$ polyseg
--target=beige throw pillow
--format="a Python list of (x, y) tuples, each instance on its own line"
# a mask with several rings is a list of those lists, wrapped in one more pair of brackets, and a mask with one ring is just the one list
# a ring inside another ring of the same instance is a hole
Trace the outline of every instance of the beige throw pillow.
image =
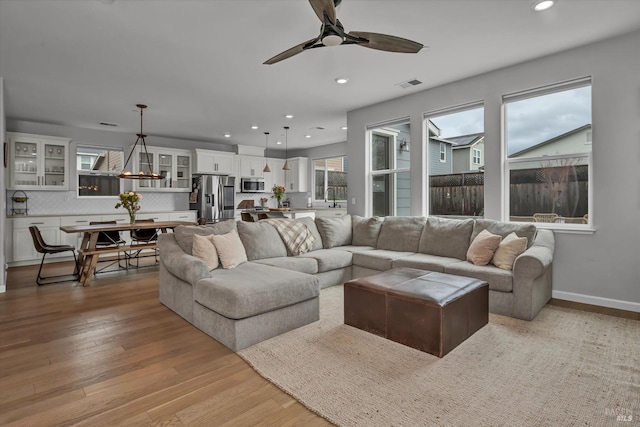
[(192, 252), (193, 256), (203, 261), (207, 265), (210, 270), (216, 269), (219, 265), (218, 253), (213, 241), (213, 235), (204, 236), (195, 234), (193, 236), (193, 241)]
[(491, 260), (496, 250), (499, 246), (501, 240), (501, 236), (493, 234), (486, 230), (482, 230), (472, 242), (467, 252), (467, 261), (471, 262), (475, 265), (487, 265)]
[(223, 269), (232, 269), (245, 262), (247, 262), (247, 254), (236, 230), (232, 230), (230, 233), (219, 235), (212, 235), (211, 237), (218, 252)]
[(512, 270), (515, 259), (527, 249), (527, 237), (518, 237), (516, 233), (512, 232), (504, 238), (497, 249), (491, 262), (499, 268), (507, 270)]

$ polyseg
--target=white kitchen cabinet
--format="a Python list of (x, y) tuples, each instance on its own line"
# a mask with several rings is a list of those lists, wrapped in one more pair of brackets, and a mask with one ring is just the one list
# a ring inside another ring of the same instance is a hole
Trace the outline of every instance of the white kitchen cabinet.
[(304, 157), (297, 157), (295, 158), (288, 159), (290, 170), (285, 171), (286, 191), (293, 192), (308, 192), (308, 158)]
[(195, 149), (193, 153), (193, 173), (205, 173), (225, 175), (231, 175), (235, 176), (235, 155), (231, 153), (209, 150)]
[(7, 137), (9, 144), (9, 189), (34, 190), (69, 190), (69, 166), (68, 155), (70, 139), (30, 134), (8, 132)]
[(197, 220), (197, 211), (189, 211), (175, 212), (169, 213), (169, 220), (174, 221), (187, 221), (195, 223)]
[(343, 216), (347, 214), (347, 209), (343, 208), (326, 208), (324, 209), (318, 209), (314, 212), (316, 212), (316, 218), (321, 217), (339, 217)]
[[(268, 162), (271, 172), (264, 173), (265, 185), (265, 192), (269, 193), (273, 192), (271, 190), (274, 185), (285, 185), (285, 171), (282, 169), (285, 163), (285, 159), (277, 159), (269, 158)], [(286, 192), (285, 195), (286, 198)]]
[(143, 152), (136, 151), (134, 154), (134, 162), (137, 168), (134, 173), (141, 170), (148, 171), (149, 163), (151, 166), (151, 171), (159, 173), (163, 178), (156, 180), (133, 180), (133, 186), (135, 191), (188, 192), (191, 190), (191, 166), (192, 162), (190, 150), (182, 150), (158, 147), (147, 147), (148, 158)]
[[(40, 260), (42, 255), (36, 251), (29, 229), (29, 226), (33, 225), (37, 226), (45, 243), (53, 245), (60, 244), (60, 217), (34, 217), (26, 218), (13, 218), (13, 222), (12, 237), (13, 241), (12, 250), (12, 261), (17, 261)], [(62, 256), (59, 254), (50, 255), (50, 257)]]
[(237, 157), (239, 162), (239, 178), (263, 178), (264, 174), (263, 170), (265, 166), (265, 158), (261, 157), (249, 156), (242, 156), (238, 155)]

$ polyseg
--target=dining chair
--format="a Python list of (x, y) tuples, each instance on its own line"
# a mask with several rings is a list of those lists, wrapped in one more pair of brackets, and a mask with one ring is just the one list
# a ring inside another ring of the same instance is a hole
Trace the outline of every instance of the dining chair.
[[(51, 245), (46, 243), (43, 238), (40, 231), (36, 225), (30, 225), (29, 229), (33, 242), (35, 248), (37, 252), (43, 254), (36, 280), (38, 286), (69, 281), (74, 281), (78, 280), (79, 272), (78, 264), (76, 254), (76, 248), (72, 245)], [(71, 251), (74, 258), (74, 271), (70, 274), (57, 275), (46, 277), (42, 275), (43, 266), (46, 255), (66, 252)], [(53, 281), (49, 279), (56, 279), (64, 277), (66, 278), (64, 279)]]
[[(119, 246), (127, 243), (120, 237), (120, 231), (116, 230), (104, 231), (99, 232), (96, 244), (96, 248), (102, 247)], [(119, 269), (127, 269), (127, 260), (129, 256), (126, 251), (122, 251), (124, 255), (124, 259), (120, 255), (121, 251), (117, 251), (117, 260), (113, 261), (101, 268), (95, 270), (95, 274), (103, 271), (110, 266), (117, 262)], [(91, 221), (89, 225), (116, 225), (117, 221)], [(120, 263), (124, 260), (125, 264), (124, 266)]]
[[(131, 241), (132, 243), (128, 261), (129, 265), (131, 265), (131, 260), (135, 258), (136, 260), (136, 268), (139, 268), (139, 260), (142, 249), (136, 249), (134, 248), (136, 244), (143, 244), (157, 241), (158, 235), (158, 228), (145, 228), (143, 229), (134, 229), (130, 231)], [(136, 223), (150, 223), (154, 222), (154, 219), (146, 219), (142, 220), (136, 220)], [(154, 248), (154, 258), (156, 263), (158, 262), (157, 253), (157, 248)]]

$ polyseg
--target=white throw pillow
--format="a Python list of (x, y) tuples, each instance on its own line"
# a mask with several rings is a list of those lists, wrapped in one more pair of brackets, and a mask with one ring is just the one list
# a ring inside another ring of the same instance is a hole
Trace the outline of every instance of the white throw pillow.
[(193, 256), (203, 261), (208, 266), (209, 270), (215, 270), (219, 265), (218, 253), (213, 241), (213, 235), (204, 236), (195, 234), (193, 236), (193, 243), (192, 252)]
[(483, 266), (488, 264), (491, 260), (501, 241), (501, 236), (493, 234), (486, 230), (482, 230), (472, 242), (467, 252), (467, 260), (471, 262), (475, 265)]
[(219, 235), (212, 235), (211, 237), (218, 252), (223, 269), (232, 269), (245, 262), (247, 262), (247, 254), (236, 230), (232, 230), (230, 233)]
[(528, 239), (525, 237), (518, 237), (517, 233), (512, 232), (503, 239), (496, 251), (491, 262), (499, 268), (507, 270), (512, 270), (515, 259), (527, 249)]

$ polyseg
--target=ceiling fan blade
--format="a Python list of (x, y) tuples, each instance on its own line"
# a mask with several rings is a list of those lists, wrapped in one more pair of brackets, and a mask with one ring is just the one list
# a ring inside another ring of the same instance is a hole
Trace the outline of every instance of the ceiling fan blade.
[(293, 47), (278, 54), (264, 62), (263, 64), (270, 65), (291, 57), (300, 53), (304, 51), (305, 46), (311, 45), (319, 39), (317, 37), (312, 39), (311, 39)]
[(326, 12), (329, 19), (332, 24), (335, 24), (336, 20), (336, 15), (334, 3), (334, 0), (308, 0), (314, 10), (320, 21), (324, 23), (324, 12)]
[(360, 44), (362, 46), (374, 49), (393, 52), (406, 53), (416, 53), (422, 49), (423, 44), (396, 36), (368, 32), (352, 31), (349, 35), (369, 40), (369, 42)]

